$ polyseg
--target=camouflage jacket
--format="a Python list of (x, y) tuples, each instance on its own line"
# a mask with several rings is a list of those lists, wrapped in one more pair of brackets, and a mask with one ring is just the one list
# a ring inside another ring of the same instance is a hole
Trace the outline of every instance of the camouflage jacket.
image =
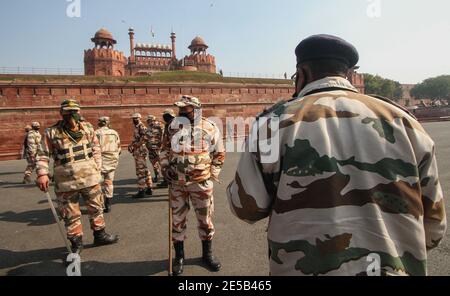
[(63, 122), (61, 121), (51, 127), (46, 129), (44, 134), (44, 138), (38, 149), (37, 158), (37, 166), (36, 171), (38, 176), (48, 175), (50, 158), (54, 159), (54, 170), (55, 192), (68, 192), (90, 187), (97, 185), (100, 181), (100, 170), (102, 166), (101, 151), (98, 139), (96, 136), (92, 125), (86, 122), (79, 123), (79, 127), (83, 134), (82, 139), (76, 142), (63, 130)]
[(121, 151), (121, 147), (120, 138), (118, 134), (115, 130), (105, 126), (98, 129), (95, 132), (100, 144), (102, 157), (102, 172), (109, 172), (114, 170), (117, 168), (120, 156)]
[(145, 142), (146, 146), (149, 151), (158, 151), (161, 149), (163, 133), (163, 127), (160, 121), (155, 121), (153, 124), (148, 127), (146, 133), (145, 138)]
[[(261, 147), (268, 127), (254, 125), (253, 129), (258, 128), (258, 149), (243, 154), (239, 163), (235, 179), (227, 188), (227, 193), (233, 213), (242, 220), (252, 223), (269, 216), (268, 240), (270, 251), (270, 269), (272, 275), (359, 275), (372, 274), (371, 258), (378, 258), (380, 274), (411, 275), (426, 275), (427, 250), (436, 247), (443, 237), (446, 229), (446, 220), (443, 193), (439, 182), (434, 143), (420, 124), (409, 114), (387, 102), (361, 94), (345, 79), (337, 77), (329, 77), (310, 84), (295, 98), (262, 115), (279, 119), (279, 133), (271, 131), (272, 140), (279, 135), (271, 151), (279, 154), (274, 161), (262, 161), (268, 156)], [(248, 140), (246, 145), (251, 147), (252, 140)]]
[(30, 130), (27, 134), (24, 142), (23, 153), (23, 157), (27, 159), (35, 159), (37, 152), (39, 144), (40, 145), (42, 137), (39, 131), (34, 130)]
[(133, 140), (131, 144), (134, 150), (133, 149), (133, 154), (135, 155), (146, 156), (148, 152), (147, 148), (146, 147), (145, 142), (147, 130), (146, 126), (141, 122), (138, 123), (140, 124), (135, 125), (134, 128)]
[(222, 137), (220, 131), (212, 121), (203, 117), (189, 128), (181, 129), (176, 119), (171, 124), (167, 129), (167, 133), (164, 135), (160, 157), (160, 163), (163, 170), (170, 169), (174, 172), (176, 176), (174, 180), (170, 180), (173, 184), (184, 185), (205, 181), (211, 178), (218, 180), (219, 175), (225, 159), (225, 151)]

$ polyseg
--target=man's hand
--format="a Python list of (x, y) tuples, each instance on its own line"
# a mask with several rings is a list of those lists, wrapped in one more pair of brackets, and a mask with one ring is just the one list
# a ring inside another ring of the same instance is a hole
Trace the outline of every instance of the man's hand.
[(36, 182), (40, 190), (44, 192), (47, 192), (49, 187), (49, 179), (48, 175), (43, 175), (39, 177), (38, 178)]

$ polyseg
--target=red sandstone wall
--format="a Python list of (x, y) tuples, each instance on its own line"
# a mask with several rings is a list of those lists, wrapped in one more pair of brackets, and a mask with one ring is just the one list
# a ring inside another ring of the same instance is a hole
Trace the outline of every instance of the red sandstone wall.
[(37, 121), (45, 128), (59, 121), (59, 105), (62, 100), (68, 98), (79, 100), (83, 108), (82, 115), (89, 121), (95, 124), (100, 116), (111, 116), (112, 126), (121, 134), (123, 144), (129, 143), (133, 132), (133, 127), (129, 116), (135, 112), (140, 112), (143, 116), (153, 114), (160, 118), (163, 110), (172, 107), (175, 100), (182, 94), (193, 95), (199, 97), (204, 105), (204, 116), (217, 116), (222, 118), (226, 116), (243, 117), (253, 116), (280, 99), (289, 98), (294, 91), (293, 87), (270, 85), (212, 84), (124, 84), (126, 83), (97, 85), (91, 84), (48, 84), (44, 83), (12, 84), (0, 84), (0, 160), (18, 159), (24, 134), (23, 129), (26, 124)]

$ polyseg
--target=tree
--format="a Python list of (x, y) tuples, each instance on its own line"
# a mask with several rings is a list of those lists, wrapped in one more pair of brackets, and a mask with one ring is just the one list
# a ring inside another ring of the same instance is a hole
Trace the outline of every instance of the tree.
[(410, 93), (414, 97), (418, 99), (446, 99), (450, 102), (450, 75), (443, 75), (436, 77), (427, 79), (413, 87)]
[(381, 77), (377, 75), (365, 74), (364, 73), (365, 89), (365, 93), (370, 94), (374, 94), (389, 98), (395, 100), (401, 99), (403, 94), (402, 86), (399, 82)]

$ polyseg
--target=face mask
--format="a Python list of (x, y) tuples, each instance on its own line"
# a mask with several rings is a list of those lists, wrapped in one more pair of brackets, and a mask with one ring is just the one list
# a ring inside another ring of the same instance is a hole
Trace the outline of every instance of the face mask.
[(77, 123), (79, 123), (81, 119), (81, 115), (78, 113), (75, 113), (71, 114), (72, 119)]
[(170, 122), (173, 118), (171, 115), (165, 114), (167, 115), (163, 115), (163, 119), (166, 123)]
[(68, 122), (72, 119), (76, 122), (74, 123), (79, 123), (81, 118), (81, 115), (78, 113), (70, 113), (66, 114), (63, 114), (63, 120), (67, 122)]
[(190, 119), (191, 119), (191, 114), (192, 114), (195, 112), (193, 111), (189, 112), (180, 112), (179, 115), (180, 117), (184, 117)]

